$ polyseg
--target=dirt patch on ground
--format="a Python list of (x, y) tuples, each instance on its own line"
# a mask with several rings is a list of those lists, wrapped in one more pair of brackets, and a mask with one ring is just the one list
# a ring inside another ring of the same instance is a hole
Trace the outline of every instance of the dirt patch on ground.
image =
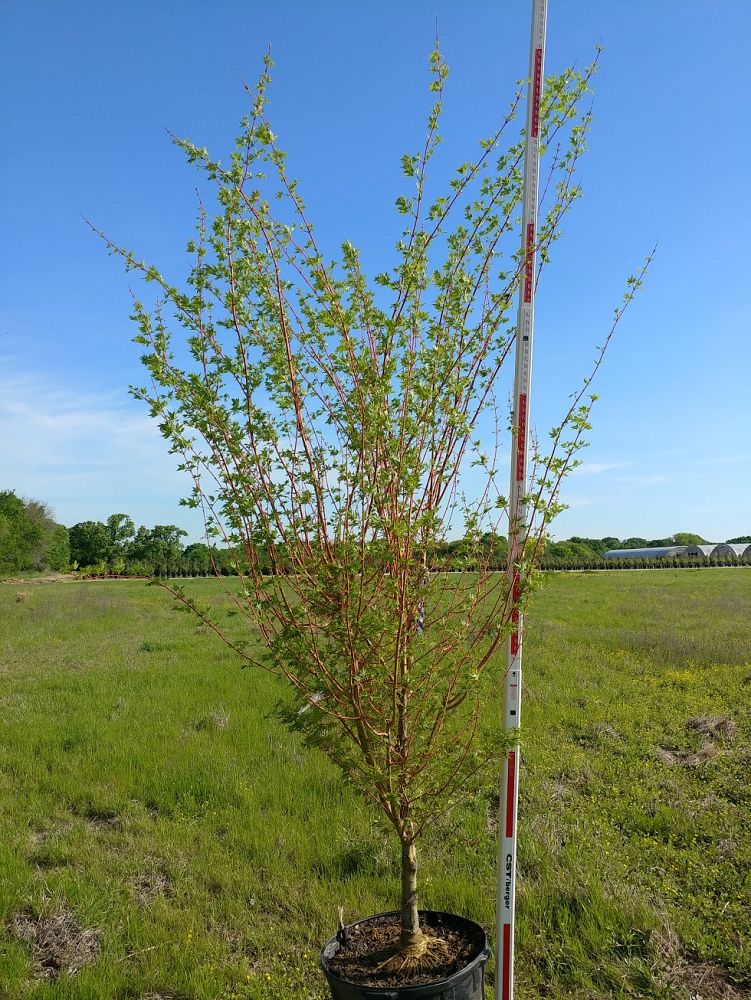
[(655, 755), (660, 762), (670, 766), (679, 766), (690, 769), (699, 767), (717, 756), (718, 750), (714, 744), (707, 742), (700, 747), (698, 752), (686, 750), (672, 750), (661, 747), (655, 751)]
[(64, 909), (54, 914), (37, 915), (30, 911), (23, 911), (12, 918), (11, 929), (15, 937), (31, 947), (36, 974), (40, 978), (54, 979), (62, 973), (74, 975), (83, 967), (94, 962), (100, 949), (99, 935), (93, 928), (83, 928), (70, 910)]
[[(246, 930), (235, 926), (231, 926), (221, 921), (210, 920), (210, 926), (211, 934), (224, 942), (233, 960), (241, 960), (250, 974), (261, 974), (268, 968), (268, 957), (264, 952), (248, 934)], [(288, 952), (288, 962), (292, 965), (300, 958), (295, 949)], [(248, 907), (255, 907), (256, 903), (255, 899), (251, 897), (248, 901)]]
[(32, 586), (51, 583), (70, 582), (80, 578), (75, 574), (50, 574), (33, 578), (22, 578), (8, 577), (0, 579), (0, 583), (19, 586)]
[(132, 882), (133, 893), (138, 902), (146, 906), (155, 899), (169, 896), (171, 892), (171, 885), (169, 877), (163, 867), (156, 864), (147, 870), (142, 872), (135, 877)]
[(74, 824), (69, 821), (62, 820), (53, 826), (42, 827), (31, 831), (29, 835), (29, 846), (32, 851), (43, 845), (45, 845), (58, 836), (63, 836), (74, 828)]
[(698, 750), (657, 748), (655, 755), (661, 762), (669, 766), (680, 766), (686, 768), (696, 768), (714, 759), (720, 752), (719, 744), (733, 745), (737, 732), (736, 723), (730, 718), (719, 716), (704, 716), (691, 719), (686, 722), (686, 729), (691, 733), (705, 737)]
[(92, 829), (113, 831), (121, 830), (123, 825), (121, 818), (117, 810), (111, 808), (93, 805), (89, 803), (74, 803), (71, 808), (73, 815), (85, 821)]
[(720, 716), (705, 716), (691, 719), (685, 724), (688, 729), (712, 740), (719, 740), (731, 744), (733, 743), (737, 734), (737, 725), (732, 719)]
[(747, 990), (740, 991), (729, 982), (720, 970), (713, 966), (707, 964), (686, 962), (681, 969), (681, 983), (688, 990), (691, 1000), (744, 1000), (748, 1000), (749, 994)]
[(195, 721), (192, 728), (198, 732), (206, 731), (211, 732), (220, 729), (224, 729), (228, 726), (230, 719), (230, 715), (223, 706), (220, 706), (207, 715), (202, 717)]
[(685, 992), (691, 1000), (748, 1000), (749, 992), (733, 985), (721, 969), (709, 964), (695, 961), (686, 955), (682, 942), (675, 932), (666, 926), (652, 932), (651, 942), (659, 957), (658, 976), (665, 986)]
[(620, 739), (620, 734), (613, 726), (606, 722), (598, 724), (595, 728), (595, 735), (601, 739), (610, 740), (615, 740)]
[(185, 994), (169, 992), (148, 992), (139, 996), (138, 1000), (191, 1000)]
[(717, 844), (717, 851), (720, 857), (724, 859), (734, 859), (738, 846), (737, 842), (733, 837), (721, 839)]
[(585, 792), (591, 779), (591, 774), (587, 771), (573, 773), (561, 773), (548, 784), (550, 799), (552, 804), (567, 800), (576, 795)]

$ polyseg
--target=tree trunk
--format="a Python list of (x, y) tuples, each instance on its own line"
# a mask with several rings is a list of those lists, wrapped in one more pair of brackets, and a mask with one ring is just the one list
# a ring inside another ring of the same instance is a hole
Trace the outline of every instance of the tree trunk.
[(419, 923), (417, 903), (417, 856), (414, 841), (402, 841), (401, 901), (401, 921), (400, 946), (404, 948), (414, 944), (419, 938), (421, 934)]

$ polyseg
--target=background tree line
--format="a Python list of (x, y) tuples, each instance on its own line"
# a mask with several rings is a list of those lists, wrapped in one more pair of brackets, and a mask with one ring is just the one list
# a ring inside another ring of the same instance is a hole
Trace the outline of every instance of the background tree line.
[(36, 500), (23, 499), (11, 490), (0, 491), (0, 573), (77, 570), (94, 575), (164, 576), (230, 574), (237, 572), (237, 553), (228, 549), (210, 547), (204, 543), (183, 544), (188, 534), (176, 525), (135, 526), (131, 517), (123, 513), (112, 514), (103, 522), (90, 520), (79, 522), (69, 528), (56, 522), (49, 506)]
[[(185, 576), (232, 575), (245, 568), (244, 557), (239, 549), (210, 546), (200, 541), (184, 545), (187, 532), (175, 525), (136, 526), (131, 517), (123, 513), (112, 514), (103, 522), (90, 520), (79, 522), (68, 528), (56, 522), (50, 507), (43, 502), (20, 498), (12, 490), (0, 491), (0, 573), (77, 570), (94, 575), (165, 576)], [(622, 539), (612, 536), (593, 538), (576, 536), (560, 541), (547, 541), (542, 557), (543, 569), (630, 568), (655, 566), (655, 561), (640, 557), (614, 562), (603, 560), (604, 552), (613, 549), (637, 549), (662, 546), (704, 544), (706, 540), (697, 534), (680, 532), (665, 538), (649, 539), (638, 537)], [(472, 570), (479, 563), (501, 571), (506, 567), (507, 539), (491, 532), (476, 540), (459, 539), (436, 543), (427, 555), (427, 564), (431, 569)], [(708, 560), (680, 557), (659, 561), (659, 566), (678, 565), (706, 565)], [(272, 561), (266, 553), (260, 553), (262, 571), (271, 572)], [(284, 570), (284, 554), (282, 550), (276, 553), (274, 564)], [(731, 543), (751, 542), (751, 534), (727, 539)], [(373, 545), (373, 558), (378, 559), (377, 545)]]
[[(736, 565), (739, 560), (722, 557), (709, 560), (703, 557), (690, 557), (682, 556), (656, 560), (640, 556), (630, 559), (604, 560), (605, 552), (616, 549), (638, 549), (682, 545), (708, 544), (698, 533), (678, 532), (668, 537), (649, 539), (635, 536), (623, 539), (612, 536), (593, 538), (578, 536), (559, 541), (547, 540), (541, 558), (541, 568), (546, 569), (601, 569), (650, 568), (677, 566)], [(468, 547), (465, 540), (458, 540), (438, 545), (429, 563), (434, 569), (473, 569), (476, 561), (480, 561), (494, 569), (502, 570), (506, 568), (507, 543), (505, 538), (486, 533), (480, 542), (485, 554), (491, 555), (488, 560), (477, 560), (475, 552)], [(728, 543), (751, 543), (751, 534), (727, 539)]]
[(109, 515), (105, 522), (85, 521), (73, 525), (69, 530), (71, 564), (76, 568), (95, 574), (109, 574), (135, 576), (186, 576), (231, 575), (243, 568), (239, 553), (233, 549), (210, 546), (202, 542), (183, 544), (188, 532), (172, 524), (136, 528), (131, 516), (121, 513)]
[(56, 571), (66, 569), (70, 562), (68, 531), (64, 526), (56, 523), (49, 506), (39, 501), (21, 499), (13, 491), (0, 491), (0, 572), (28, 571), (48, 569)]

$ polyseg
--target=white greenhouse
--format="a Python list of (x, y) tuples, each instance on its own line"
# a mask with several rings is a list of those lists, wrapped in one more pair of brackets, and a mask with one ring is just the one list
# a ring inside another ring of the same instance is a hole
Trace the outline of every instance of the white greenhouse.
[(608, 550), (604, 554), (604, 558), (608, 560), (629, 559), (664, 559), (676, 557), (734, 560), (751, 559), (751, 543), (708, 543), (704, 544), (680, 545)]

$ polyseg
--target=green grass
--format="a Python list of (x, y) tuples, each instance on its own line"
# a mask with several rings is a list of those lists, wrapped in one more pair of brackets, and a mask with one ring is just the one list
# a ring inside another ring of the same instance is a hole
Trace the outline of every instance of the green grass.
[[(16, 603), (16, 587), (0, 585), (0, 998), (24, 1000), (172, 997), (200, 1000), (316, 998), (326, 995), (316, 965), (319, 946), (334, 930), (339, 903), (350, 920), (397, 905), (399, 851), (325, 758), (308, 753), (270, 717), (282, 686), (264, 674), (239, 668), (235, 658), (163, 592), (136, 581), (26, 585), (27, 600)], [(531, 610), (525, 651), (524, 760), (521, 787), (516, 991), (518, 997), (690, 997), (693, 975), (742, 991), (751, 988), (751, 713), (751, 580), (746, 570), (550, 575)], [(493, 775), (422, 844), (422, 905), (465, 913), (492, 929), (495, 889), (494, 779)], [(15, 915), (45, 916), (65, 911), (99, 935), (98, 959), (74, 974), (44, 980), (35, 975), (31, 947), (13, 931)], [(738, 728), (734, 740), (710, 740), (713, 758), (691, 769), (680, 764), (680, 753), (699, 750), (704, 738), (685, 723), (709, 714), (730, 718)], [(211, 581), (189, 584), (204, 595), (217, 588)]]

